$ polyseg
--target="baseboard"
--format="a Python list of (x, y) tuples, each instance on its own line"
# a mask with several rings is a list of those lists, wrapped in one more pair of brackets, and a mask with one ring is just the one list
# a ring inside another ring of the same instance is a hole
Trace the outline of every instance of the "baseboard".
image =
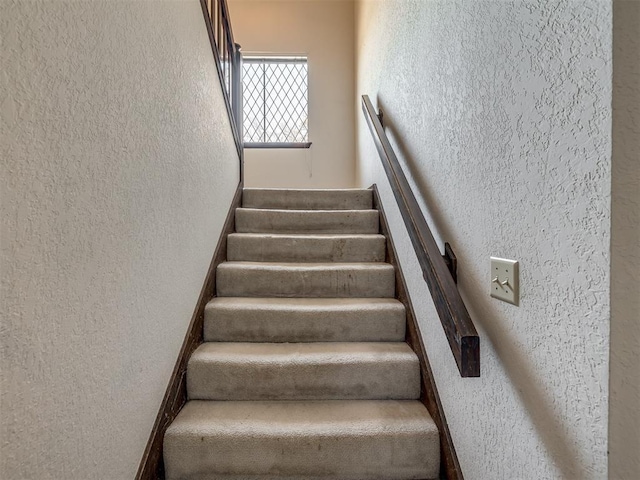
[(217, 266), (226, 259), (227, 241), (227, 235), (235, 230), (235, 209), (240, 206), (242, 197), (242, 183), (239, 183), (229, 209), (201, 291), (176, 363), (147, 444), (135, 480), (164, 480), (163, 443), (164, 435), (166, 430), (186, 402), (186, 369), (189, 358), (193, 352), (203, 341), (203, 331), (204, 309), (208, 301), (215, 296), (216, 286), (215, 274)]
[(453, 443), (427, 355), (405, 280), (397, 255), (383, 206), (378, 192), (377, 185), (372, 185), (374, 204), (374, 208), (379, 211), (381, 231), (387, 240), (387, 256), (386, 261), (394, 265), (396, 274), (396, 296), (405, 306), (407, 314), (407, 329), (406, 340), (419, 358), (421, 373), (421, 399), (439, 429), (441, 458), (441, 478), (449, 480), (464, 480), (462, 472)]

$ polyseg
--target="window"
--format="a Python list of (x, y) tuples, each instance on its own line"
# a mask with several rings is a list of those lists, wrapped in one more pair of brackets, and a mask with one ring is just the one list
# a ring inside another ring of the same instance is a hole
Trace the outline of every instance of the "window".
[(244, 56), (243, 61), (243, 119), (244, 141), (246, 147), (309, 147), (308, 138), (308, 70), (306, 57), (259, 57)]

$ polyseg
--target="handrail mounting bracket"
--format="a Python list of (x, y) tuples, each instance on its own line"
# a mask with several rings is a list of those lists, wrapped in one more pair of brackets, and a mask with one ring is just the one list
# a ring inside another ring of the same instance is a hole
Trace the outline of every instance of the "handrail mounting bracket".
[(445, 242), (444, 253), (442, 256), (448, 269), (451, 274), (454, 281), (457, 285), (457, 259), (453, 250), (451, 246), (448, 242)]

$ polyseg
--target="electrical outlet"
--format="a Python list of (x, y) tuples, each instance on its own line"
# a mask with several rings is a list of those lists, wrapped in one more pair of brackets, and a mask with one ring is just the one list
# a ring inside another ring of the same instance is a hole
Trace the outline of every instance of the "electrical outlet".
[(517, 261), (493, 257), (491, 256), (490, 295), (495, 298), (516, 305), (519, 303), (519, 265)]

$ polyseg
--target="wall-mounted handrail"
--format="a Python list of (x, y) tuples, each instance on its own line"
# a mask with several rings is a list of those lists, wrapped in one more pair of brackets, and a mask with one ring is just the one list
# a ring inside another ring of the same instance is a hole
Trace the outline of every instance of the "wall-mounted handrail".
[(217, 69), (233, 131), (237, 149), (241, 159), (243, 155), (242, 126), (242, 58), (241, 47), (234, 40), (228, 8), (227, 0), (200, 0), (211, 45), (216, 63)]
[(458, 290), (453, 277), (439, 249), (385, 132), (379, 116), (376, 112), (368, 96), (364, 95), (362, 99), (362, 108), (403, 219), (427, 284), (461, 376), (466, 377), (480, 377), (479, 337)]

